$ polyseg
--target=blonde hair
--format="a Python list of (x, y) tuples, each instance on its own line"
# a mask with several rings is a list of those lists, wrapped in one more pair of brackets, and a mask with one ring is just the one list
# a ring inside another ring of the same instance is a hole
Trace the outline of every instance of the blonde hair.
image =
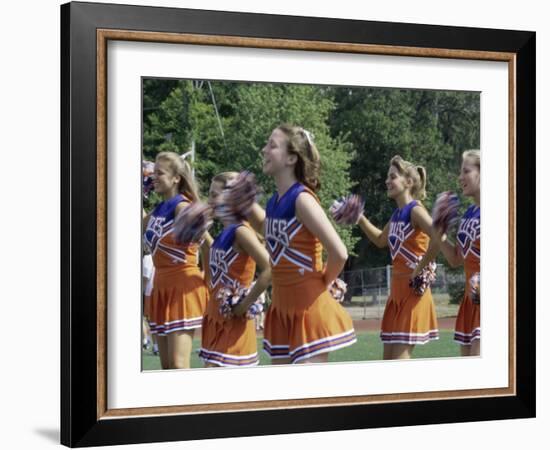
[(467, 150), (463, 152), (462, 157), (463, 161), (467, 159), (465, 158), (470, 158), (473, 162), (473, 164), (477, 166), (478, 170), (480, 170), (480, 150)]
[(215, 183), (214, 182), (223, 184), (222, 185), (222, 189), (224, 189), (227, 187), (227, 183), (232, 180), (238, 177), (240, 173), (233, 171), (226, 171), (228, 172), (223, 172), (218, 174), (213, 177), (211, 183)]
[(313, 137), (311, 133), (301, 127), (286, 124), (282, 124), (276, 128), (280, 130), (286, 135), (288, 141), (287, 146), (288, 153), (296, 155), (298, 159), (295, 168), (295, 175), (298, 180), (309, 188), (314, 192), (319, 190), (321, 186), (319, 176), (321, 160), (320, 162), (320, 155), (318, 150), (313, 142)]
[(411, 196), (417, 200), (424, 200), (426, 197), (426, 193), (427, 175), (426, 170), (423, 166), (419, 166), (404, 160), (398, 154), (390, 160), (390, 165), (395, 167), (400, 175), (410, 178), (413, 182), (413, 186), (411, 188)]
[(163, 161), (167, 162), (172, 173), (180, 177), (180, 181), (178, 185), (178, 192), (185, 195), (193, 201), (199, 201), (199, 189), (192, 173), (191, 167), (188, 162), (183, 159), (179, 154), (172, 152), (159, 152), (156, 157), (155, 162)]

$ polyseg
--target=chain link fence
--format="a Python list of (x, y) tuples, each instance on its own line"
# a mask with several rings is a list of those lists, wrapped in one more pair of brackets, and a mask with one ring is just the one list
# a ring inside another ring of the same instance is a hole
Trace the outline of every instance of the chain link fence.
[[(351, 314), (354, 319), (381, 319), (390, 290), (392, 266), (388, 265), (382, 267), (353, 270), (343, 272), (342, 277), (347, 284), (347, 290), (343, 305)], [(465, 279), (463, 269), (458, 272), (449, 270), (443, 264), (437, 264), (436, 280), (431, 288), (436, 306), (438, 317), (451, 317), (456, 315), (458, 305), (451, 302), (452, 297), (457, 289), (463, 289)]]

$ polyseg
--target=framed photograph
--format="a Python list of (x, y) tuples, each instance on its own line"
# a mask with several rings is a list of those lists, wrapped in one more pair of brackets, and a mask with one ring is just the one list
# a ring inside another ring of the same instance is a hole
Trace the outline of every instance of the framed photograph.
[[(535, 258), (535, 180), (535, 33), (530, 32), (104, 4), (76, 3), (61, 6), (62, 275), (61, 348), (62, 361), (61, 442), (72, 447), (184, 440), (535, 417)], [(160, 150), (175, 150), (193, 162), (194, 177), (202, 182), (202, 196), (207, 195), (209, 182), (217, 172), (249, 170), (256, 174), (267, 198), (276, 190), (262, 172), (261, 152), (273, 129), (288, 121), (301, 126), (302, 133), (317, 144), (325, 169), (325, 188), (318, 194), (324, 210), (332, 199), (353, 191), (365, 196), (367, 215), (392, 212), (385, 184), (390, 157), (397, 153), (428, 167), (429, 208), (438, 192), (457, 189), (463, 150), (479, 149), (483, 166), (480, 196), (484, 244), (480, 251), (483, 300), (480, 304), (482, 337), (478, 356), (461, 357), (453, 319), (439, 341), (451, 345), (432, 354), (417, 345), (412, 360), (383, 360), (379, 331), (360, 330), (370, 308), (380, 315), (389, 292), (390, 266), (382, 262), (375, 287), (366, 281), (366, 268), (358, 262), (378, 258), (359, 231), (337, 228), (355, 262), (344, 269), (349, 293), (343, 304), (354, 321), (358, 352), (320, 364), (273, 365), (262, 359), (258, 367), (204, 368), (192, 362), (190, 370), (166, 370), (142, 348), (142, 304), (143, 210), (153, 208), (143, 197), (143, 160), (153, 160)]]

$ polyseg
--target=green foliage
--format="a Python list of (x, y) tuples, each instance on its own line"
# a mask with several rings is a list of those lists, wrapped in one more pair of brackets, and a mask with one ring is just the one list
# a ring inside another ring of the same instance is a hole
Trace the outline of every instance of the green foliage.
[(450, 268), (446, 268), (448, 284), (447, 286), (449, 295), (450, 296), (449, 303), (452, 304), (460, 304), (463, 299), (465, 292), (465, 286), (463, 276), (464, 270), (462, 267), (454, 268)]

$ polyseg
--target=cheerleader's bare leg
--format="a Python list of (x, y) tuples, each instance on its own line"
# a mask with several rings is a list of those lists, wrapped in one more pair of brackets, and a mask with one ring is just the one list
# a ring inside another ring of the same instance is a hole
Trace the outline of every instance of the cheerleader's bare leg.
[(175, 369), (179, 369), (190, 368), (190, 363), (194, 330), (184, 330), (168, 334), (168, 344), (170, 360), (170, 368)]
[(393, 344), (392, 360), (393, 359), (409, 359), (412, 357), (412, 353), (414, 348), (414, 345), (401, 344)]
[(472, 341), (470, 352), (470, 356), (479, 356), (480, 354), (480, 340), (478, 339), (476, 339)]
[(383, 358), (384, 360), (388, 360), (392, 359), (393, 351), (393, 344), (383, 344)]
[(168, 341), (166, 336), (157, 336), (157, 342), (159, 350), (159, 354), (161, 362), (161, 369), (170, 369), (170, 360), (168, 346)]
[(291, 362), (290, 358), (273, 358), (275, 359), (271, 359), (271, 364), (274, 365), (290, 364)]
[(318, 363), (324, 363), (328, 362), (328, 358), (329, 354), (327, 351), (327, 353), (323, 353), (297, 362), (297, 364)]

